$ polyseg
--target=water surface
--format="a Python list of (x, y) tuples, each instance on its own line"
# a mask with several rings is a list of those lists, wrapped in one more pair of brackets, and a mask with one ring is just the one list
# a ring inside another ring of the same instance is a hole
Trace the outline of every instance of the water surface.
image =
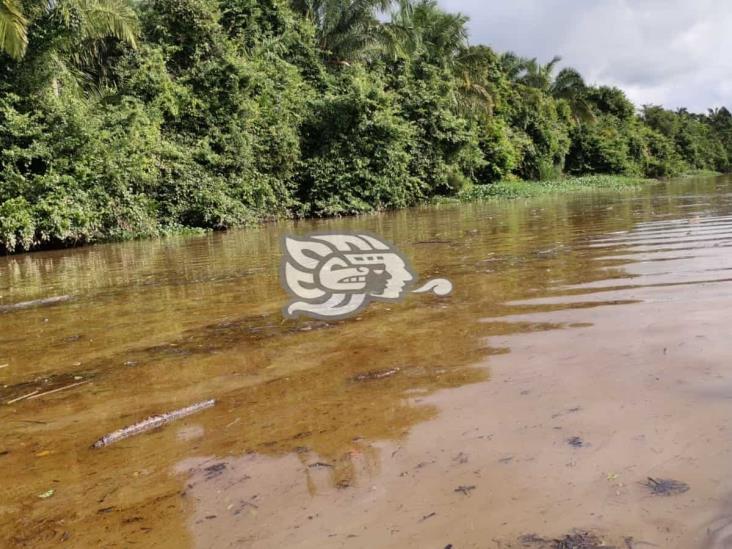
[[(520, 536), (558, 537), (576, 528), (591, 530), (618, 547), (649, 542), (660, 547), (732, 547), (729, 416), (732, 412), (732, 338), (732, 179), (721, 177), (668, 182), (626, 192), (590, 192), (503, 202), (427, 207), (362, 218), (288, 223), (199, 237), (125, 243), (0, 258), (0, 306), (63, 294), (73, 299), (52, 306), (0, 313), (0, 540), (9, 546), (44, 547), (63, 541), (74, 547), (446, 547), (523, 547)], [(281, 309), (288, 299), (277, 281), (282, 234), (341, 229), (371, 231), (396, 244), (409, 258), (422, 279), (446, 276), (456, 287), (451, 297), (416, 295), (399, 304), (374, 304), (358, 318), (335, 322), (282, 319)], [(102, 435), (146, 417), (214, 397), (216, 407), (98, 451), (89, 446)], [(648, 477), (680, 480), (691, 488), (684, 494), (654, 497), (643, 484)]]

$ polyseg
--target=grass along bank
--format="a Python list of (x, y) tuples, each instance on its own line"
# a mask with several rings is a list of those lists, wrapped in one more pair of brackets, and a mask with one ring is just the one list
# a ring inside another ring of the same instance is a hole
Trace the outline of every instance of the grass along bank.
[(455, 202), (468, 202), (491, 199), (508, 199), (527, 198), (541, 195), (575, 191), (600, 189), (607, 190), (626, 190), (657, 182), (659, 180), (647, 178), (611, 175), (592, 175), (586, 176), (539, 181), (503, 181), (487, 185), (476, 185), (459, 192), (455, 197), (440, 197), (435, 199), (436, 203)]

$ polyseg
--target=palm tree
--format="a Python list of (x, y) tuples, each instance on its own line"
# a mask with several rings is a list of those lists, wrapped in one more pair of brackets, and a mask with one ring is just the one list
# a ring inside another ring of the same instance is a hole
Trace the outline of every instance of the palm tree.
[[(99, 93), (108, 83), (109, 51), (113, 48), (109, 39), (113, 38), (132, 47), (136, 47), (139, 29), (137, 16), (133, 4), (137, 0), (0, 0), (0, 56), (5, 55), (17, 62), (33, 63), (33, 68), (26, 72), (34, 82), (32, 86), (50, 86), (55, 95), (59, 95), (62, 82), (83, 88), (90, 93)], [(24, 10), (19, 9), (22, 1)]]
[[(52, 52), (52, 57), (60, 72), (67, 71), (78, 81), (86, 85), (87, 89), (97, 93), (100, 84), (107, 83), (108, 38), (113, 38), (136, 49), (139, 30), (137, 15), (130, 0), (59, 0), (52, 13), (61, 18), (67, 28), (76, 30), (58, 45), (58, 51)], [(53, 84), (57, 94), (58, 80), (54, 78)]]
[(493, 99), (487, 83), (486, 66), (488, 49), (468, 46), (467, 17), (461, 14), (448, 13), (439, 8), (436, 0), (399, 0), (397, 9), (392, 12), (390, 21), (382, 26), (382, 40), (388, 56), (413, 60), (421, 59), (450, 71), (454, 75), (457, 86), (453, 101), (457, 109), (465, 114), (476, 114), (491, 115), (493, 107)]
[(530, 87), (545, 91), (549, 91), (553, 81), (553, 73), (556, 66), (562, 59), (558, 56), (554, 56), (549, 62), (543, 65), (535, 58), (523, 60), (523, 70), (518, 81)]
[(554, 72), (562, 57), (555, 56), (546, 64), (539, 63), (536, 58), (523, 58), (512, 52), (501, 55), (501, 64), (506, 75), (513, 81), (549, 94), (556, 99), (565, 100), (569, 105), (576, 122), (595, 122), (595, 116), (586, 98), (587, 92), (587, 87), (580, 73), (571, 67), (563, 68), (555, 77)]
[(49, 5), (53, 4), (65, 22), (69, 23), (77, 16), (80, 21), (78, 38), (92, 43), (111, 37), (128, 44), (133, 47), (137, 45), (136, 40), (139, 30), (137, 16), (131, 0), (60, 0), (56, 3), (52, 0)]
[(586, 98), (587, 94), (587, 87), (580, 73), (574, 69), (568, 67), (561, 70), (553, 80), (550, 86), (549, 91), (554, 98), (566, 100), (569, 105), (576, 122), (595, 122), (595, 116)]
[(27, 35), (27, 21), (17, 0), (0, 0), (0, 54), (4, 53), (17, 60), (23, 56), (27, 47), (28, 40)]
[(456, 78), (458, 90), (457, 102), (460, 111), (464, 114), (476, 114), (486, 117), (492, 116), (494, 105), (494, 89), (489, 72), (489, 66), (495, 59), (495, 54), (488, 48), (484, 46), (469, 46), (462, 49), (456, 57), (454, 71)]
[(420, 56), (437, 65), (454, 67), (460, 54), (467, 45), (467, 17), (461, 14), (448, 13), (440, 9), (436, 0), (399, 0), (398, 9), (391, 14), (391, 19), (384, 27), (384, 39), (388, 51), (392, 56), (414, 59)]
[(332, 62), (346, 63), (365, 57), (369, 52), (378, 48), (380, 39), (379, 32), (380, 24), (376, 16), (377, 12), (386, 10), (391, 0), (293, 0), (293, 7), (312, 21), (315, 26), (320, 49)]
[[(138, 30), (137, 16), (130, 0), (49, 0), (37, 11), (37, 18), (48, 16), (57, 16), (70, 31), (68, 39), (63, 47), (68, 54), (78, 62), (96, 54), (100, 42), (107, 38), (112, 37), (135, 47)], [(23, 59), (28, 45), (28, 28), (30, 23), (22, 11), (18, 0), (0, 0), (0, 53), (4, 53), (16, 60)]]

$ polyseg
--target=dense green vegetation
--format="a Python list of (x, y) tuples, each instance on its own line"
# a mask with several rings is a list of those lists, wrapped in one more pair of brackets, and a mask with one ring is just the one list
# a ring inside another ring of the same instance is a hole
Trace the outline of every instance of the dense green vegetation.
[(668, 176), (690, 170), (729, 170), (732, 163), (732, 115), (724, 107), (704, 115), (647, 106), (638, 112), (620, 89), (588, 86), (572, 68), (557, 70), (558, 58), (546, 64), (467, 43), (466, 17), (444, 12), (431, 0), (0, 0), (0, 249), (11, 251), (167, 233), (189, 227), (224, 228), (276, 217), (341, 215), (412, 205), (437, 196), (492, 196), (500, 190), (489, 185), (506, 179), (545, 180), (571, 175), (618, 174), (640, 177)]

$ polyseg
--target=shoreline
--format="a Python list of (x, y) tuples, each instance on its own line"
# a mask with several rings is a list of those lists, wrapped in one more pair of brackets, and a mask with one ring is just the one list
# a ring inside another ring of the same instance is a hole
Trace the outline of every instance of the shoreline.
[[(539, 181), (517, 180), (502, 181), (486, 184), (475, 184), (451, 196), (436, 196), (409, 207), (414, 207), (447, 204), (461, 204), (489, 200), (513, 200), (555, 194), (560, 194), (580, 191), (609, 190), (623, 191), (636, 189), (646, 185), (668, 181), (699, 177), (718, 177), (726, 174), (712, 171), (698, 170), (691, 172), (686, 172), (670, 178), (648, 178), (637, 176), (611, 175), (592, 175), (576, 176)], [(249, 225), (240, 225), (222, 229), (183, 226), (177, 227), (161, 227), (156, 233), (132, 235), (121, 238), (100, 238), (89, 242), (75, 243), (52, 242), (28, 250), (15, 252), (0, 251), (0, 257), (20, 256), (37, 252), (83, 248), (96, 245), (167, 238), (172, 237), (201, 235), (216, 232), (259, 227), (293, 218), (285, 217), (261, 218)], [(381, 209), (374, 212), (340, 217), (356, 217), (374, 215), (408, 208)], [(309, 216), (300, 219), (327, 219), (327, 217)]]

